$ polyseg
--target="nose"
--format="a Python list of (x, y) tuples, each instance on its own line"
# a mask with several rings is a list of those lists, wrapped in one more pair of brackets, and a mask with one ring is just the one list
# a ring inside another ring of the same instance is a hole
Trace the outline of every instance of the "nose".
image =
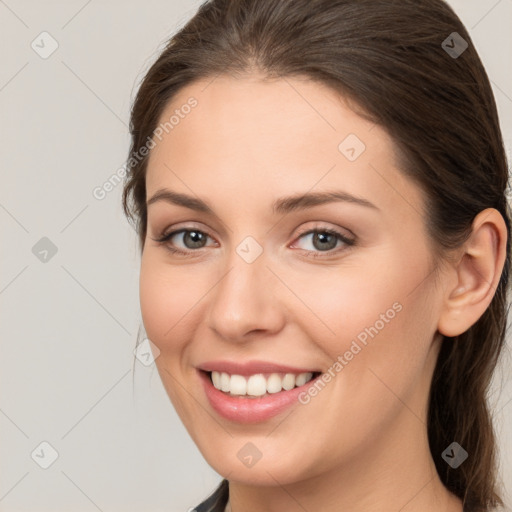
[(258, 335), (264, 337), (277, 333), (283, 328), (285, 321), (285, 308), (280, 304), (278, 291), (279, 281), (268, 267), (263, 253), (255, 261), (248, 263), (235, 252), (229, 262), (229, 266), (212, 292), (207, 317), (208, 326), (221, 338), (235, 342), (246, 342)]

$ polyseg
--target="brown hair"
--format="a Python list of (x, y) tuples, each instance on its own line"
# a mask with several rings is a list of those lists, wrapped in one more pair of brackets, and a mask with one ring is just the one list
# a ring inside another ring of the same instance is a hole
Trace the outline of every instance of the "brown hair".
[[(485, 208), (496, 208), (504, 218), (508, 231), (506, 263), (490, 306), (471, 328), (459, 336), (444, 339), (432, 380), (427, 424), (430, 447), (440, 478), (448, 489), (464, 501), (465, 510), (486, 511), (503, 504), (498, 490), (496, 441), (487, 396), (492, 376), (505, 343), (507, 291), (510, 262), (510, 215), (505, 193), (508, 180), (507, 162), (495, 102), (487, 75), (465, 27), (450, 7), (442, 0), (212, 0), (202, 4), (195, 16), (173, 37), (143, 79), (134, 102), (131, 115), (131, 171), (127, 177), (123, 194), (123, 210), (136, 227), (143, 251), (147, 222), (145, 178), (147, 158), (133, 159), (153, 134), (164, 108), (179, 90), (197, 80), (225, 73), (244, 75), (257, 70), (269, 78), (301, 76), (321, 82), (340, 92), (362, 110), (358, 113), (385, 127), (402, 154), (402, 171), (421, 187), (427, 199), (429, 215), (427, 221), (433, 244), (440, 256), (464, 242), (470, 234), (474, 217)], [(454, 440), (469, 453), (468, 460), (453, 470), (440, 455)], [(441, 44), (455, 32), (469, 45), (460, 55), (451, 55)]]

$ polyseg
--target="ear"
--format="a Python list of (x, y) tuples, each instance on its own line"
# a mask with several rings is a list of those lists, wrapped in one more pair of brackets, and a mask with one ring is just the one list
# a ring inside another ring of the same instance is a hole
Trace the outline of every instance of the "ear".
[(475, 218), (472, 225), (472, 233), (464, 245), (457, 261), (450, 266), (449, 272), (452, 279), (447, 280), (451, 283), (446, 288), (438, 325), (438, 331), (445, 336), (453, 337), (463, 333), (476, 323), (488, 307), (494, 295), (501, 276), (506, 257), (507, 237), (507, 229), (502, 215), (495, 208), (488, 208), (479, 213)]

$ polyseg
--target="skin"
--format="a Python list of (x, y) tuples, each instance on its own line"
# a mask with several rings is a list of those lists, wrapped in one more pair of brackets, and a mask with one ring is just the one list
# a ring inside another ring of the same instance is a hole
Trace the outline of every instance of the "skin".
[[(492, 299), (505, 259), (506, 228), (500, 213), (490, 208), (476, 216), (472, 238), (445, 262), (436, 260), (427, 231), (423, 192), (398, 169), (393, 141), (382, 128), (358, 116), (339, 94), (322, 84), (299, 78), (269, 81), (256, 74), (239, 78), (224, 76), (197, 82), (179, 91), (160, 118), (165, 121), (193, 95), (199, 104), (151, 150), (146, 181), (148, 200), (162, 187), (206, 200), (216, 214), (209, 215), (161, 200), (148, 206), (148, 229), (142, 256), (140, 280), (141, 309), (147, 335), (161, 352), (155, 362), (166, 390), (180, 418), (209, 465), (229, 481), (232, 512), (294, 511), (409, 512), (441, 511), (462, 512), (462, 502), (444, 487), (436, 472), (428, 445), (426, 425), (428, 391), (443, 337), (464, 332), (482, 315)], [(326, 371), (366, 327), (372, 326), (397, 301), (403, 308), (307, 405), (297, 404), (268, 421), (250, 425), (227, 421), (212, 409), (201, 387), (195, 367), (208, 360), (263, 360)], [(334, 202), (284, 214), (273, 215), (270, 204), (281, 196), (335, 189), (369, 200), (376, 209), (349, 202)], [(173, 254), (155, 238), (183, 227), (208, 234), (204, 247), (197, 249), (181, 232), (166, 244), (194, 254), (189, 258)], [(335, 241), (329, 246), (314, 244), (313, 235), (299, 236), (310, 229), (334, 229), (357, 240), (352, 247)], [(350, 134), (356, 134), (367, 148), (354, 162), (349, 161), (337, 147)], [(235, 250), (248, 235), (256, 239), (264, 252), (249, 264)], [(249, 441), (263, 454), (255, 465), (246, 468), (236, 454)], [(314, 251), (321, 257), (311, 258), (305, 251)]]

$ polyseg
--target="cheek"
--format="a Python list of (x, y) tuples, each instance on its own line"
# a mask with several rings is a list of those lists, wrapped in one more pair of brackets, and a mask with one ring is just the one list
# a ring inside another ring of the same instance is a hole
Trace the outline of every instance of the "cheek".
[(171, 300), (172, 296), (163, 284), (161, 279), (158, 279), (158, 273), (152, 265), (148, 261), (148, 257), (144, 256), (142, 261), (141, 268), (139, 288), (141, 312), (145, 329), (148, 336), (161, 350), (160, 343), (166, 332), (171, 326), (167, 315), (161, 314), (165, 311), (173, 311)]
[(364, 262), (357, 265), (346, 265), (322, 269), (316, 269), (309, 275), (295, 273), (287, 276), (288, 282), (293, 282), (293, 293), (302, 300), (304, 304), (297, 303), (297, 312), (302, 311), (307, 322), (301, 321), (302, 325), (311, 331), (311, 340), (323, 339), (327, 347), (338, 353), (345, 350), (346, 342), (358, 337), (363, 340), (368, 336), (367, 330), (376, 324), (379, 332), (396, 318), (398, 306), (393, 307), (394, 303), (403, 301), (397, 280), (393, 278), (395, 272), (388, 266), (385, 272), (369, 262)]
[(183, 419), (185, 425), (189, 424), (187, 412), (190, 406), (188, 393), (183, 394), (183, 387), (185, 383), (181, 368), (189, 339), (187, 335), (192, 325), (197, 324), (193, 307), (198, 301), (202, 294), (193, 284), (186, 272), (181, 271), (179, 267), (171, 268), (163, 262), (161, 256), (147, 250), (142, 256), (139, 286), (139, 293), (142, 318), (147, 336), (158, 348), (160, 353), (155, 362), (163, 384), (170, 399), (179, 416)]
[[(326, 367), (332, 367), (333, 374), (345, 376), (341, 379), (352, 390), (358, 389), (358, 393), (368, 391), (369, 395), (389, 394), (386, 385), (399, 394), (406, 394), (416, 378), (421, 376), (434, 331), (435, 323), (431, 307), (435, 297), (429, 296), (425, 287), (419, 287), (413, 292), (416, 283), (421, 282), (427, 271), (427, 265), (418, 265), (414, 268), (408, 267), (398, 254), (391, 258), (389, 254), (384, 265), (366, 264), (362, 267), (346, 269), (339, 273), (331, 272), (309, 281), (309, 288), (296, 282), (295, 290), (299, 296), (306, 296), (314, 315), (308, 314), (309, 321), (301, 323), (309, 332), (309, 336), (319, 347), (325, 355)], [(418, 254), (416, 261), (422, 260)]]
[(199, 301), (201, 294), (193, 280), (189, 275), (178, 267), (173, 269), (162, 263), (161, 259), (146, 251), (142, 257), (139, 288), (141, 312), (145, 329), (149, 338), (163, 352), (171, 349), (177, 349), (184, 329), (193, 313), (193, 306)]

